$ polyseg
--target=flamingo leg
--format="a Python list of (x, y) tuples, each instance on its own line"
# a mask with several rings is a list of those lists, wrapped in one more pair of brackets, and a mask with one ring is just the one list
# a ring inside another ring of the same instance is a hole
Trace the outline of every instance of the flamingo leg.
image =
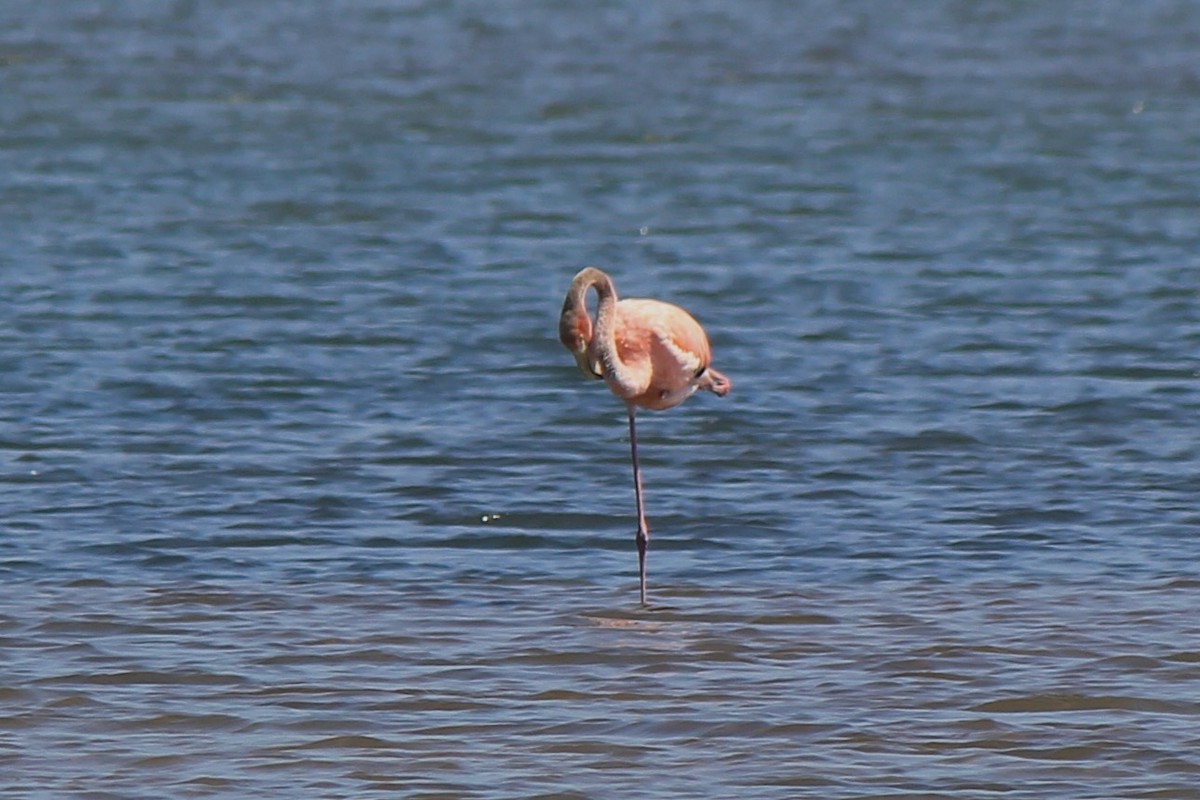
[(646, 588), (646, 557), (649, 540), (649, 530), (645, 515), (643, 497), (643, 489), (638, 454), (635, 416), (636, 418), (636, 407), (629, 403), (628, 409), (631, 450), (638, 522), (636, 538), (639, 560), (639, 576), (640, 598), (642, 606), (647, 605)]

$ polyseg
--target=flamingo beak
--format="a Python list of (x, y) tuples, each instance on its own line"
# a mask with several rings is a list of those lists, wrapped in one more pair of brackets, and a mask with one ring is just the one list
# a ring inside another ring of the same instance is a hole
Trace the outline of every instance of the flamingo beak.
[(586, 345), (571, 351), (579, 369), (586, 377), (599, 379), (603, 377), (603, 373), (600, 364), (592, 359)]

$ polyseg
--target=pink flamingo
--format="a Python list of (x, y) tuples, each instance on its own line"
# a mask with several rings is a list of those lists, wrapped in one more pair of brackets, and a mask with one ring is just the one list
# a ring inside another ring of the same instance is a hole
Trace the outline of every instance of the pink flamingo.
[[(676, 407), (700, 388), (722, 397), (731, 390), (731, 381), (724, 375), (710, 367), (711, 349), (703, 327), (685, 310), (675, 305), (651, 299), (619, 299), (611, 278), (598, 268), (586, 267), (574, 277), (563, 305), (559, 323), (559, 339), (571, 351), (581, 371), (588, 377), (604, 379), (610, 390), (627, 404), (638, 523), (636, 538), (639, 558), (640, 600), (646, 606), (646, 554), (650, 538), (644, 509), (635, 420), (637, 407), (658, 410)], [(594, 323), (586, 307), (587, 291), (594, 287), (599, 299)]]

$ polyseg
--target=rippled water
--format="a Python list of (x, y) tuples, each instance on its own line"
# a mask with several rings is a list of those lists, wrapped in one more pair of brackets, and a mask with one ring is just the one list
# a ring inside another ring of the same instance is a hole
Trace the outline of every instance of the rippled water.
[[(6, 797), (817, 798), (1200, 798), (1200, 442), (1200, 223), (1200, 9), (1190, 2), (665, 3), (447, 2), (65, 2), (0, 5), (0, 579), (0, 794)], [(606, 267), (624, 295), (672, 299), (704, 321), (735, 393), (644, 416), (639, 426), (652, 530), (649, 609), (637, 606), (632, 489), (623, 408), (601, 385), (582, 380), (554, 332), (568, 280), (585, 263)]]

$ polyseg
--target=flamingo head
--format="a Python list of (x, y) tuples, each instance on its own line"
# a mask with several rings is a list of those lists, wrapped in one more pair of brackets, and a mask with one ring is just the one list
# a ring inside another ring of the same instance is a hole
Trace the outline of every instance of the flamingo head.
[(589, 378), (603, 378), (602, 368), (591, 352), (592, 322), (586, 312), (580, 313), (573, 309), (566, 309), (560, 318), (559, 327), (559, 338), (562, 343), (572, 354), (581, 372)]

